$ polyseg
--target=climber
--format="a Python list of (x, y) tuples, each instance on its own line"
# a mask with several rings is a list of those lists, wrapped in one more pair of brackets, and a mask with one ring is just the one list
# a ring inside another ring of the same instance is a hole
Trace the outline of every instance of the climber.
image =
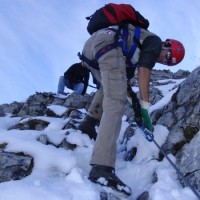
[(79, 62), (81, 63), (76, 63), (69, 67), (67, 71), (64, 74), (64, 76), (60, 76), (58, 86), (58, 91), (56, 91), (60, 94), (66, 95), (67, 93), (64, 92), (64, 88), (66, 87), (70, 89), (75, 91), (77, 94), (84, 95), (86, 92), (88, 86), (89, 76), (89, 71), (87, 67), (85, 66), (83, 61)]
[[(131, 189), (116, 176), (115, 172), (116, 150), (117, 146), (116, 142), (120, 132), (122, 117), (126, 100), (128, 84), (130, 86), (130, 79), (133, 78), (135, 69), (138, 69), (138, 82), (140, 94), (141, 114), (142, 122), (145, 127), (151, 131), (153, 130), (151, 120), (148, 111), (150, 105), (149, 98), (149, 88), (151, 71), (156, 62), (162, 64), (170, 66), (176, 65), (181, 62), (184, 57), (185, 51), (182, 43), (173, 39), (168, 39), (163, 42), (161, 40), (156, 34), (141, 28), (140, 33), (139, 43), (133, 55), (130, 57), (125, 56), (123, 46), (112, 46), (115, 42), (118, 26), (110, 26), (112, 27), (102, 29), (92, 34), (90, 38), (86, 42), (83, 49), (82, 54), (84, 61), (96, 79), (101, 83), (101, 87), (96, 93), (85, 118), (80, 124), (79, 128), (83, 133), (88, 134), (90, 138), (96, 140), (92, 155), (91, 162), (92, 168), (89, 175), (89, 179), (95, 183), (102, 184), (99, 179), (104, 177), (107, 186), (120, 190), (129, 195), (131, 194)], [(134, 34), (137, 28), (131, 24), (128, 24), (128, 37), (125, 45), (129, 52), (135, 41)], [(95, 128), (99, 123), (99, 130), (97, 135)]]

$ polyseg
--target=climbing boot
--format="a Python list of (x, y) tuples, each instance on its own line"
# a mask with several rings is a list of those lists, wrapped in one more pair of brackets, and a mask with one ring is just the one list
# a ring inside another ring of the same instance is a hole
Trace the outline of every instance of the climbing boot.
[(92, 139), (96, 140), (97, 134), (95, 128), (95, 126), (99, 125), (99, 120), (96, 119), (88, 115), (86, 115), (84, 119), (80, 124), (78, 127), (78, 129), (82, 131), (85, 135), (86, 134)]
[(129, 196), (132, 193), (130, 187), (128, 186), (124, 183), (117, 177), (115, 173), (115, 169), (112, 167), (101, 165), (94, 165), (91, 170), (89, 175), (88, 179), (95, 183), (100, 184), (100, 185), (109, 187), (117, 191)]

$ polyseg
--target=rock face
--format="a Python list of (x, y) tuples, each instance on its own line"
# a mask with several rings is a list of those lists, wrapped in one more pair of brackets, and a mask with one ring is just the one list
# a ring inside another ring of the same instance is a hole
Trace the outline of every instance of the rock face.
[[(200, 66), (191, 73), (187, 71), (180, 70), (174, 74), (168, 70), (153, 70), (151, 78), (150, 99), (153, 105), (162, 100), (163, 95), (159, 89), (160, 86), (173, 84), (175, 80), (183, 80), (176, 84), (174, 88), (176, 91), (167, 105), (155, 110), (151, 114), (152, 122), (155, 124), (160, 124), (165, 126), (168, 128), (169, 132), (168, 138), (162, 148), (166, 153), (171, 153), (177, 157), (177, 165), (180, 170), (196, 188), (200, 191), (200, 156), (198, 156), (198, 152), (200, 152), (200, 133), (199, 131), (200, 123)], [(47, 116), (57, 118), (71, 118), (63, 125), (63, 129), (73, 128), (77, 129), (78, 120), (84, 118), (84, 115), (76, 109), (84, 108), (87, 110), (95, 94), (93, 94), (82, 96), (75, 93), (70, 94), (68, 97), (62, 98), (58, 97), (55, 93), (43, 93), (37, 93), (29, 97), (26, 102), (21, 103), (17, 102), (0, 105), (0, 117), (2, 117), (9, 113), (14, 117), (20, 117), (21, 119), (16, 125), (9, 127), (9, 130), (15, 129), (24, 130), (42, 130), (49, 126), (47, 122), (40, 119), (36, 119), (33, 117), (42, 116)], [(20, 179), (31, 173), (34, 161), (30, 156), (16, 153), (17, 154), (12, 154), (4, 152), (4, 148), (7, 144), (0, 144), (0, 182), (16, 179)], [(47, 107), (50, 105), (66, 106), (66, 111), (60, 115), (57, 114)], [(63, 141), (55, 146), (73, 150), (77, 147), (67, 141)], [(134, 118), (134, 114), (127, 104), (125, 109), (125, 113), (130, 121)], [(133, 159), (137, 149), (133, 149), (123, 158), (127, 161)], [(42, 135), (38, 139), (41, 143), (46, 144), (52, 143), (48, 139), (46, 135)], [(148, 194), (144, 193), (139, 199), (148, 199)], [(134, 78), (132, 85), (138, 87), (137, 83)], [(127, 137), (131, 137), (127, 129)], [(29, 120), (24, 119), (29, 118)], [(19, 168), (19, 163), (21, 164)]]
[(180, 79), (186, 76), (187, 77), (178, 87), (176, 92), (172, 97), (170, 102), (161, 109), (154, 111), (151, 116), (154, 123), (164, 125), (170, 130), (169, 135), (165, 143), (162, 148), (165, 152), (169, 152), (174, 154), (177, 158), (177, 165), (180, 170), (189, 181), (200, 191), (200, 156), (197, 155), (200, 150), (200, 144), (199, 146), (200, 134), (199, 130), (200, 128), (200, 67), (197, 67), (191, 74), (186, 73), (188, 72), (178, 71), (175, 78)]
[(200, 102), (198, 101), (200, 97), (200, 87), (199, 89), (200, 81), (200, 69), (198, 68), (192, 72), (182, 84), (180, 84), (178, 89), (177, 91), (173, 96), (170, 102), (162, 109), (153, 113), (153, 119), (158, 123), (166, 126), (170, 129), (183, 126), (183, 124), (186, 126), (195, 126), (199, 127), (200, 125), (200, 121), (198, 117), (197, 117), (200, 113)]
[[(157, 124), (161, 124), (167, 127), (170, 131), (167, 141), (163, 147), (165, 151), (169, 151), (176, 154), (181, 147), (186, 144), (198, 133), (200, 125), (200, 71), (200, 67), (198, 67), (179, 85), (177, 90), (172, 97), (170, 102), (160, 110), (157, 110), (152, 113), (152, 118), (153, 122)], [(190, 155), (191, 157), (194, 155)]]
[(181, 170), (181, 171), (187, 179), (189, 179), (191, 184), (200, 191), (200, 159), (198, 154), (200, 150), (199, 143), (200, 145), (200, 132), (198, 132), (191, 141), (190, 143), (185, 144), (181, 150), (179, 151), (178, 152), (176, 156), (177, 158), (177, 165)]

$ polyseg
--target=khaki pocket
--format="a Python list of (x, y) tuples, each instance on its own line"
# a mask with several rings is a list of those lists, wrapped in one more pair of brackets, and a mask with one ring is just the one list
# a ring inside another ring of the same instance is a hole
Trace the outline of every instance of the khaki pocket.
[(104, 91), (105, 95), (114, 99), (119, 99), (117, 100), (125, 101), (126, 97), (127, 84), (126, 81), (126, 76), (123, 72), (114, 70), (110, 70), (112, 71), (106, 71), (102, 72), (102, 79)]

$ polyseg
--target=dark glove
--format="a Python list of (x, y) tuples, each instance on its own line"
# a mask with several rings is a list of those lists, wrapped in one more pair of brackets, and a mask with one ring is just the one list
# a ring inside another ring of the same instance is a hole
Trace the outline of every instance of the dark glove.
[(150, 105), (150, 103), (148, 102), (142, 101), (140, 102), (141, 104), (141, 113), (143, 121), (143, 125), (150, 131), (152, 132), (153, 130), (152, 122), (150, 117), (149, 114), (148, 109)]
[(135, 113), (135, 122), (138, 123), (136, 124), (140, 126), (144, 123), (142, 123), (141, 106), (140, 103), (135, 92), (132, 89), (128, 81), (127, 87), (128, 85), (127, 90), (127, 99), (129, 103), (129, 107), (133, 109)]

